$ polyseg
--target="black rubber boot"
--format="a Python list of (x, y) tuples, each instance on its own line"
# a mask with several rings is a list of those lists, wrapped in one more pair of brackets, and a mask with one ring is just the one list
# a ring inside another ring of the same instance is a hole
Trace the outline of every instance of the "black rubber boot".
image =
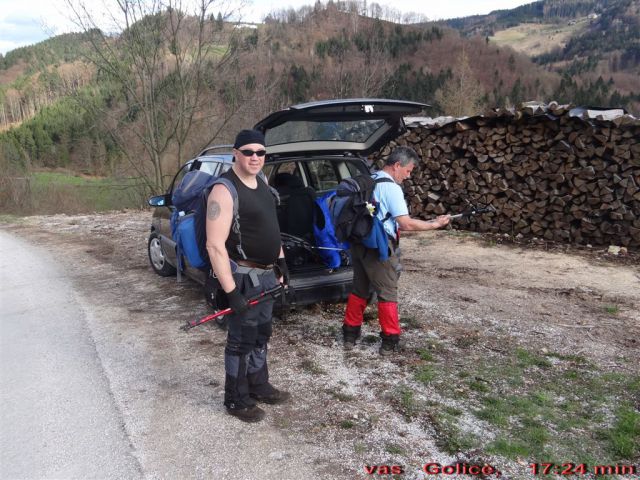
[(342, 325), (344, 344), (344, 350), (352, 350), (355, 346), (357, 339), (360, 338), (361, 332), (361, 326), (355, 327), (344, 324)]
[(400, 342), (400, 335), (387, 335), (381, 332), (380, 333), (382, 341), (381, 346), (379, 350), (380, 355), (385, 356), (389, 356), (395, 353), (400, 351), (399, 340)]

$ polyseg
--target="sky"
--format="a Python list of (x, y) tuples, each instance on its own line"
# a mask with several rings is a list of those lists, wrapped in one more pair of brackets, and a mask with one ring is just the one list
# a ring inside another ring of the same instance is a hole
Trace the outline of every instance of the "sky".
[[(53, 35), (79, 30), (69, 19), (64, 0), (0, 0), (0, 53), (4, 54), (9, 51), (18, 47), (37, 43)], [(418, 0), (376, 0), (379, 5), (389, 5), (402, 12), (416, 12), (424, 14), (431, 20), (435, 20), (488, 13), (493, 10), (514, 8), (532, 1), (533, 0)], [(304, 5), (313, 5), (314, 0), (247, 0), (251, 3), (243, 10), (243, 19), (250, 21), (260, 21), (270, 11), (291, 7), (298, 8)], [(90, 0), (89, 4), (98, 8), (102, 1)]]

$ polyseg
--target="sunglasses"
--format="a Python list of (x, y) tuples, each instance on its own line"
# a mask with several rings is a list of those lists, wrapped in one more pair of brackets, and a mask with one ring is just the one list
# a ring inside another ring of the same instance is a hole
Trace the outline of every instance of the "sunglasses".
[(239, 149), (240, 153), (244, 156), (249, 157), (253, 156), (254, 154), (258, 156), (259, 157), (264, 157), (266, 154), (266, 150), (263, 149), (261, 150), (254, 151), (250, 149)]

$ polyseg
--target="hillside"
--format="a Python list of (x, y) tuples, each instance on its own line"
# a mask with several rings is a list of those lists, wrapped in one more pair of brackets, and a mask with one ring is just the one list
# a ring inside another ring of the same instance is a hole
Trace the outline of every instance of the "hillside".
[(600, 104), (625, 107), (633, 112), (640, 111), (640, 3), (632, 0), (543, 0), (513, 9), (493, 12), (488, 15), (449, 20), (442, 23), (456, 29), (467, 37), (482, 35), (489, 41), (501, 47), (510, 47), (529, 56), (539, 65), (562, 76), (563, 82), (556, 95), (557, 100), (565, 102)]
[(585, 31), (590, 22), (587, 16), (583, 18), (567, 22), (559, 23), (522, 23), (515, 26), (496, 31), (492, 36), (488, 37), (491, 42), (502, 47), (510, 47), (517, 51), (525, 54), (531, 57), (535, 57), (559, 49), (563, 49), (572, 38)]
[[(506, 11), (444, 23), (404, 25), (365, 16), (366, 4), (359, 11), (348, 5), (331, 3), (270, 16), (256, 28), (241, 28), (212, 17), (204, 23), (208, 49), (200, 58), (192, 43), (199, 25), (195, 18), (185, 16), (180, 34), (170, 41), (171, 13), (157, 13), (136, 23), (119, 38), (107, 38), (116, 64), (91, 66), (88, 40), (100, 38), (100, 31), (65, 35), (10, 52), (0, 60), (0, 131), (14, 127), (0, 137), (0, 164), (8, 171), (23, 171), (33, 167), (65, 167), (89, 173), (113, 174), (132, 170), (144, 176), (154, 172), (153, 183), (160, 186), (183, 160), (211, 142), (228, 142), (237, 129), (249, 126), (273, 110), (314, 99), (357, 97), (390, 97), (431, 103), (433, 115), (452, 113), (452, 103), (446, 99), (463, 79), (474, 86), (473, 98), (461, 105), (460, 115), (479, 113), (482, 107), (503, 107), (530, 100), (622, 105), (636, 112), (640, 99), (634, 41), (629, 35), (634, 32), (637, 6), (628, 0), (563, 2), (548, 0)], [(148, 28), (154, 41), (142, 47), (154, 50), (155, 69), (140, 76), (127, 44), (141, 30)], [(627, 40), (608, 39), (589, 50), (584, 49), (605, 25), (622, 30)], [(533, 31), (540, 39), (556, 28), (557, 36), (538, 46), (530, 38)], [(155, 111), (149, 112), (140, 91), (151, 92)], [(600, 11), (598, 19), (582, 20), (592, 11)], [(617, 64), (615, 72), (606, 69), (610, 62)], [(150, 84), (140, 84), (142, 78), (152, 78)], [(492, 37), (472, 33), (491, 31)], [(561, 48), (552, 49), (550, 43), (559, 43)]]

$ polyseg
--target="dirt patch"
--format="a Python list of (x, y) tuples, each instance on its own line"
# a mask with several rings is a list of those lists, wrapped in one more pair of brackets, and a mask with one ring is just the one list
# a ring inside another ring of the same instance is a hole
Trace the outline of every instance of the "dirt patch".
[[(276, 323), (271, 349), (273, 382), (292, 390), (295, 402), (269, 410), (270, 420), (293, 441), (317, 450), (313, 468), (327, 478), (369, 478), (364, 466), (399, 465), (405, 470), (402, 478), (424, 478), (423, 464), (436, 462), (444, 465), (460, 462), (490, 464), (502, 471), (502, 478), (535, 478), (527, 465), (533, 462), (631, 463), (638, 454), (637, 412), (640, 405), (640, 341), (640, 268), (631, 255), (623, 261), (593, 250), (548, 251), (536, 246), (504, 245), (490, 237), (446, 231), (405, 236), (402, 247), (405, 270), (400, 281), (400, 307), (406, 347), (404, 354), (387, 360), (379, 357), (375, 306), (368, 307), (362, 340), (353, 352), (343, 352), (339, 332), (344, 305), (320, 305), (290, 314)], [(198, 285), (156, 276), (148, 265), (146, 250), (150, 212), (122, 212), (97, 215), (31, 217), (3, 227), (37, 243), (49, 246), (76, 273), (78, 287), (99, 306), (115, 301), (128, 311), (128, 321), (122, 324), (122, 342), (135, 342), (130, 325), (145, 326), (143, 337), (152, 353), (149, 369), (179, 363), (199, 379), (200, 389), (189, 388), (176, 380), (158, 382), (157, 394), (165, 398), (176, 394), (193, 403), (204, 390), (220, 398), (222, 378), (209, 378), (205, 365), (222, 359), (224, 333), (209, 325), (176, 338), (179, 325), (207, 313)]]

